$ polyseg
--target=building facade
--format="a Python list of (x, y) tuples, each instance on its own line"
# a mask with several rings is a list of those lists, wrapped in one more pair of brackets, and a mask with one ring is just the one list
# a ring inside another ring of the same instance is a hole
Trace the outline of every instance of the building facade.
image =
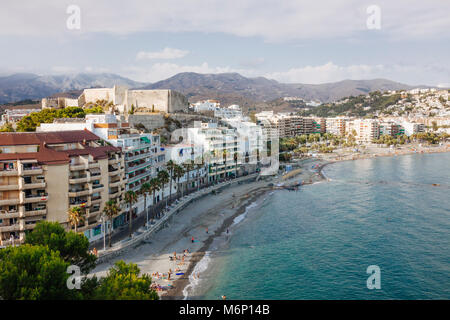
[(41, 220), (56, 221), (69, 228), (68, 215), (69, 208), (80, 207), (85, 210), (85, 221), (78, 226), (78, 231), (84, 231), (90, 240), (94, 239), (100, 235), (103, 229), (100, 220), (105, 202), (109, 200), (115, 199), (124, 213), (123, 196), (125, 189), (125, 179), (124, 160), (120, 149), (103, 143), (99, 137), (88, 131), (71, 131), (36, 133), (0, 133), (0, 188), (1, 192), (0, 201), (0, 230), (2, 246), (23, 242), (26, 233), (33, 229), (36, 223)]

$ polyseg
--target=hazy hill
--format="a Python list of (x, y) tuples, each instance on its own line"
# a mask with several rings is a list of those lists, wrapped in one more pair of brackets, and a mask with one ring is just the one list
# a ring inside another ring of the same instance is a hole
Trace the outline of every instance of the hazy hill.
[(315, 85), (311, 84), (286, 84), (282, 83), (262, 77), (254, 78), (247, 78), (237, 73), (209, 74), (185, 73), (180, 73), (172, 77), (146, 86), (145, 89), (159, 89), (166, 88), (178, 91), (186, 95), (191, 102), (207, 98), (215, 98), (220, 100), (223, 104), (238, 103), (237, 99), (241, 100), (243, 105), (258, 102), (271, 101), (284, 96), (297, 96), (307, 100), (319, 100), (322, 102), (327, 102), (339, 99), (346, 96), (365, 94), (369, 92), (378, 90), (383, 91), (387, 90), (410, 89), (414, 87), (385, 79), (363, 80), (346, 80), (333, 83), (328, 83)]
[(96, 87), (111, 87), (114, 85), (123, 85), (131, 87), (138, 87), (145, 84), (138, 82), (113, 74), (83, 74), (83, 73), (72, 75), (57, 75), (41, 76), (34, 74), (16, 74), (8, 76), (0, 77), (0, 103), (5, 103), (29, 99), (40, 99), (57, 93)]
[(113, 74), (88, 74), (41, 76), (33, 74), (16, 74), (0, 78), (0, 104), (29, 99), (39, 99), (50, 96), (60, 96), (77, 97), (83, 88), (106, 87), (111, 87), (115, 85), (123, 85), (132, 88), (155, 89), (173, 89), (186, 95), (191, 103), (203, 99), (219, 99), (223, 105), (240, 104), (246, 111), (249, 107), (258, 109), (293, 110), (297, 108), (279, 99), (286, 96), (297, 96), (307, 101), (316, 100), (323, 102), (329, 102), (348, 96), (355, 96), (378, 90), (383, 91), (387, 90), (410, 89), (412, 86), (384, 79), (364, 80), (346, 80), (333, 83), (328, 83), (316, 85), (308, 84), (288, 84), (282, 83), (262, 77), (248, 78), (236, 73), (210, 74), (189, 73), (180, 73), (167, 79), (151, 84), (138, 82)]

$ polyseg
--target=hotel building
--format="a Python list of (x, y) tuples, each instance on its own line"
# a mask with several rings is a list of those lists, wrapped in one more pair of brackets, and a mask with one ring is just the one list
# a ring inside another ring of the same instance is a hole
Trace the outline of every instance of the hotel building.
[(119, 148), (109, 145), (99, 137), (86, 130), (71, 131), (36, 133), (0, 133), (0, 246), (23, 243), (26, 233), (33, 229), (39, 220), (56, 221), (69, 228), (68, 215), (68, 209), (77, 206), (85, 209), (85, 221), (78, 226), (78, 231), (83, 231), (91, 241), (101, 236), (103, 228), (100, 223), (100, 218), (105, 202), (112, 199), (116, 200), (123, 210), (123, 194), (125, 190), (125, 180), (124, 160)]

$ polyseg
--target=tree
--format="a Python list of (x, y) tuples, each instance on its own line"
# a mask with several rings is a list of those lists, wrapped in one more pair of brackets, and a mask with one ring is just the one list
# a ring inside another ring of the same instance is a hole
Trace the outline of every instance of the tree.
[(159, 179), (155, 177), (156, 178), (152, 178), (149, 183), (150, 187), (150, 192), (151, 192), (153, 196), (152, 203), (152, 208), (153, 214), (152, 212), (152, 217), (155, 217), (155, 208), (156, 204), (155, 200), (156, 196), (156, 192), (160, 190), (161, 186)]
[(67, 269), (70, 264), (60, 257), (58, 252), (44, 246), (34, 246), (27, 244), (17, 247), (10, 247), (0, 250), (0, 299), (11, 300), (25, 299), (26, 300), (50, 300), (73, 299), (79, 297), (80, 293), (76, 290), (69, 290), (67, 286), (67, 280), (70, 275), (67, 273)]
[(187, 193), (189, 193), (190, 177), (190, 172), (193, 171), (194, 167), (194, 165), (192, 161), (188, 160), (187, 162), (183, 164), (184, 167), (187, 174)]
[(159, 298), (155, 290), (151, 289), (151, 278), (149, 275), (145, 274), (140, 275), (140, 270), (136, 264), (131, 263), (127, 264), (122, 260), (115, 263), (113, 267), (109, 269), (107, 276), (99, 280), (99, 285), (95, 291), (95, 299), (104, 300), (158, 300)]
[(151, 190), (150, 184), (147, 182), (142, 184), (140, 190), (140, 194), (142, 194), (144, 198), (144, 209), (146, 213), (146, 225), (148, 228), (148, 218), (147, 201), (147, 195), (151, 192), (150, 188)]
[(226, 178), (227, 174), (227, 158), (228, 152), (225, 148), (222, 153), (222, 155), (224, 163), (224, 168), (225, 172), (224, 174), (224, 178)]
[[(157, 176), (160, 182), (162, 190), (162, 197), (164, 200), (164, 190), (165, 186), (169, 181), (169, 175), (167, 171), (163, 170), (161, 171), (159, 171)], [(167, 206), (167, 198), (166, 200), (166, 208)]]
[(6, 123), (0, 128), (0, 132), (14, 132), (14, 130), (11, 124), (11, 123), (8, 122)]
[[(174, 170), (174, 179), (176, 179), (177, 187), (177, 194), (180, 194), (181, 191), (180, 180), (184, 175), (185, 174), (185, 170), (181, 166), (177, 165), (175, 165)], [(183, 196), (182, 192), (181, 194), (181, 198)]]
[(85, 216), (85, 210), (80, 207), (76, 206), (71, 208), (68, 210), (68, 218), (69, 224), (75, 228), (75, 233), (77, 233), (78, 224), (84, 221), (85, 219), (84, 214)]
[(125, 201), (129, 206), (129, 236), (131, 239), (132, 235), (132, 213), (133, 205), (136, 201), (137, 203), (137, 195), (134, 191), (130, 190), (125, 193)]
[(96, 257), (95, 255), (89, 253), (89, 241), (83, 234), (79, 234), (72, 231), (66, 232), (62, 226), (57, 222), (39, 221), (31, 233), (27, 234), (25, 244), (46, 246), (51, 250), (58, 251), (62, 259), (70, 264), (79, 266), (83, 273), (87, 273), (95, 267)]
[(174, 172), (176, 164), (176, 163), (171, 160), (169, 160), (166, 164), (170, 178), (169, 176), (169, 201), (172, 202), (172, 180), (174, 180)]
[(113, 222), (113, 218), (120, 212), (120, 208), (116, 202), (117, 201), (113, 199), (106, 202), (103, 211), (107, 218), (108, 217), (110, 221), (109, 232), (109, 241), (108, 246), (111, 247), (112, 228)]

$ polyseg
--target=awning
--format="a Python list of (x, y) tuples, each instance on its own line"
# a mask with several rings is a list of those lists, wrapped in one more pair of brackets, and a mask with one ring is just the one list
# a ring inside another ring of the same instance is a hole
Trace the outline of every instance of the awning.
[(101, 173), (101, 169), (99, 168), (92, 168), (88, 169), (91, 174)]
[(140, 139), (145, 142), (147, 143), (151, 143), (151, 142), (148, 138), (144, 136), (145, 137), (141, 137)]

